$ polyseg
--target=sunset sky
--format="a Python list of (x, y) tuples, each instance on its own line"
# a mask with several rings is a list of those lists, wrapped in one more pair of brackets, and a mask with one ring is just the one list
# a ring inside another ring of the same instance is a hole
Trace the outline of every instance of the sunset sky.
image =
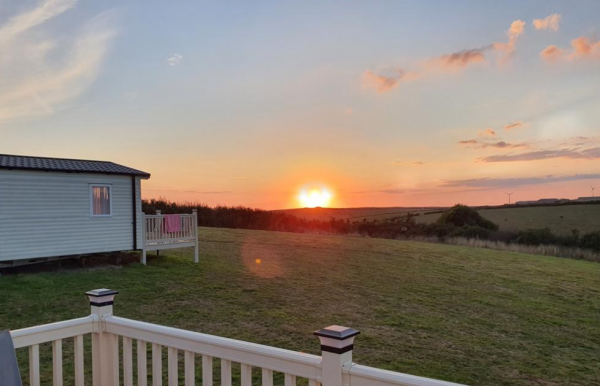
[(168, 1), (0, 0), (0, 153), (107, 160), (150, 172), (153, 177), (142, 185), (145, 198), (163, 196), (175, 200), (196, 200), (210, 204), (245, 205), (271, 209), (297, 207), (301, 188), (325, 187), (332, 193), (331, 206), (432, 206), (457, 204), (498, 204), (506, 202), (505, 192), (515, 192), (513, 200), (590, 196), (590, 185), (600, 185), (600, 1), (374, 1)]

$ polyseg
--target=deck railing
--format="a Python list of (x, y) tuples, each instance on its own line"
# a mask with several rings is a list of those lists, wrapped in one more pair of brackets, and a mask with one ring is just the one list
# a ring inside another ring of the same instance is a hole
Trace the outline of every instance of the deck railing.
[[(151, 386), (163, 386), (163, 348), (167, 348), (167, 386), (178, 386), (181, 378), (186, 386), (194, 386), (196, 382), (196, 357), (201, 355), (201, 379), (204, 386), (214, 385), (213, 360), (220, 361), (220, 377), (222, 386), (232, 386), (232, 363), (238, 363), (240, 370), (241, 386), (253, 386), (253, 369), (260, 369), (261, 376), (257, 380), (262, 386), (274, 386), (274, 373), (282, 373), (285, 386), (295, 386), (299, 377), (310, 386), (459, 386), (461, 385), (358, 365), (352, 362), (353, 340), (359, 332), (351, 328), (332, 326), (315, 332), (321, 342), (322, 356), (313, 355), (142, 322), (113, 316), (113, 300), (117, 292), (105, 289), (88, 291), (92, 313), (88, 317), (12, 331), (15, 348), (29, 348), (29, 378), (31, 386), (40, 386), (39, 344), (52, 342), (52, 356), (53, 386), (63, 386), (62, 339), (74, 338), (74, 386), (84, 386), (84, 352), (83, 335), (92, 334), (92, 386), (134, 386), (134, 358), (136, 365), (138, 386), (148, 386), (147, 345), (151, 345)], [(179, 372), (180, 353), (183, 353), (183, 375)], [(137, 358), (133, 356), (134, 341), (136, 346)]]
[(198, 240), (197, 211), (195, 210), (190, 214), (179, 214), (180, 220), (180, 230), (171, 233), (166, 226), (165, 217), (159, 210), (155, 215), (143, 214), (143, 239), (141, 263), (146, 264), (147, 251), (157, 251), (167, 249), (187, 247), (195, 247), (194, 258), (195, 263), (199, 262)]

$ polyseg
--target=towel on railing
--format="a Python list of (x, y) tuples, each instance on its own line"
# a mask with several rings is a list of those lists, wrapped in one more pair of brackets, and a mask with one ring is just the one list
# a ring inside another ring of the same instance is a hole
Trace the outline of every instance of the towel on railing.
[(14, 347), (10, 332), (8, 330), (0, 332), (0, 384), (4, 386), (20, 386), (22, 385)]
[(166, 215), (165, 216), (165, 228), (166, 232), (172, 233), (173, 232), (177, 232), (181, 231), (181, 219), (180, 215), (176, 214), (168, 214)]

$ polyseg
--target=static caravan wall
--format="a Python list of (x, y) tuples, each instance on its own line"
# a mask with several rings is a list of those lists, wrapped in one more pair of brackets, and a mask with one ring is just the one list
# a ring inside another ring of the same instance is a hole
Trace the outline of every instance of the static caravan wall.
[[(133, 240), (132, 181), (130, 176), (72, 173), (0, 170), (0, 261), (4, 261), (116, 251), (132, 250), (134, 245)], [(91, 217), (90, 212), (90, 184), (110, 184), (112, 188), (112, 215), (108, 217)], [(135, 179), (138, 229), (137, 228), (138, 248), (141, 247), (141, 223), (142, 219), (140, 194), (141, 190), (139, 177)]]

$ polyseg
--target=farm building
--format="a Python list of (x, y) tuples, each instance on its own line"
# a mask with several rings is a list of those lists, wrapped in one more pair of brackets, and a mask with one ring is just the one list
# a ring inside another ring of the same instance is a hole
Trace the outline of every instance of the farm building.
[(0, 155), (0, 267), (43, 261), (58, 257), (142, 249), (142, 233), (141, 180), (151, 177), (148, 173), (110, 162), (7, 155)]

